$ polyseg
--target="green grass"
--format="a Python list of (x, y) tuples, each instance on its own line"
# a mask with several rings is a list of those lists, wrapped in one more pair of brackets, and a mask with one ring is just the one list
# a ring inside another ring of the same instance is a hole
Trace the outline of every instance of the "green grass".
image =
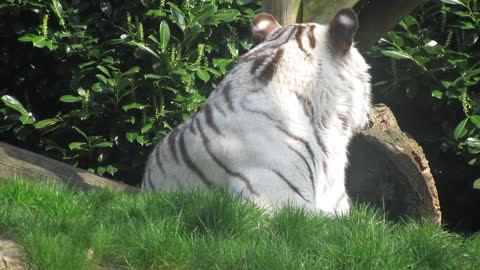
[(108, 265), (114, 269), (476, 269), (480, 263), (480, 235), (467, 238), (443, 231), (441, 227), (428, 223), (405, 222), (398, 224), (387, 222), (381, 213), (362, 206), (355, 207), (347, 217), (332, 219), (307, 214), (301, 210), (290, 208), (284, 209), (273, 215), (266, 215), (252, 205), (219, 191), (204, 193), (121, 194), (100, 190), (84, 193), (77, 193), (52, 184), (29, 184), (23, 181), (0, 181), (0, 230), (12, 236), (25, 248), (32, 266), (37, 269), (99, 269)]

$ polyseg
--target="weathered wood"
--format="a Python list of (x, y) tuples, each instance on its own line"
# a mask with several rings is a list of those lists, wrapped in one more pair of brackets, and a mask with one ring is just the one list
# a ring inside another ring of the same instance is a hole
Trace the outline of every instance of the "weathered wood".
[(11, 145), (0, 142), (0, 180), (5, 179), (13, 179), (17, 177), (27, 177), (28, 179), (43, 180), (53, 180), (65, 183), (69, 186), (82, 190), (87, 190), (100, 187), (107, 188), (117, 191), (135, 192), (139, 190), (134, 187), (107, 179), (61, 162), (52, 159)]
[(383, 36), (394, 27), (397, 25), (400, 20), (411, 12), (418, 6), (426, 2), (426, 0), (407, 0), (397, 1), (375, 0), (361, 0), (355, 7), (356, 12), (359, 14), (359, 28), (357, 32), (355, 40), (358, 41), (357, 47), (361, 52), (365, 52)]
[(302, 0), (262, 0), (262, 11), (272, 14), (277, 20), (281, 25), (286, 25), (293, 24), (297, 22), (297, 18), (301, 4)]
[(359, 0), (339, 0), (335, 1), (327, 0), (303, 0), (303, 22), (314, 22), (322, 24), (328, 24), (329, 22), (340, 9), (349, 7), (353, 7)]
[(393, 114), (389, 108), (382, 104), (378, 104), (374, 108), (371, 118), (371, 127), (355, 137), (351, 144), (350, 151), (350, 166), (347, 171), (347, 188), (352, 198), (361, 202), (365, 202), (386, 209), (389, 217), (395, 220), (404, 217), (410, 217), (418, 220), (429, 219), (437, 223), (441, 223), (441, 214), (438, 196), (434, 180), (422, 149), (413, 139), (401, 131)]

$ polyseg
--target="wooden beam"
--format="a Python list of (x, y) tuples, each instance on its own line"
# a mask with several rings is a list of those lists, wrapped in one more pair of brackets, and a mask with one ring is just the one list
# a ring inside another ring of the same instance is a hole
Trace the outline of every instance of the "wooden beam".
[(340, 9), (349, 7), (353, 7), (359, 0), (339, 0), (335, 1), (327, 0), (303, 0), (303, 22), (314, 22), (322, 24), (328, 24), (333, 17)]
[(300, 9), (301, 4), (302, 0), (262, 0), (262, 11), (273, 15), (281, 25), (286, 25), (293, 24), (297, 22), (298, 16)]
[(117, 191), (134, 192), (138, 192), (140, 189), (102, 177), (72, 166), (32, 152), (1, 142), (0, 143), (0, 181), (26, 177), (27, 180), (44, 181), (56, 181), (64, 183), (71, 187), (81, 190), (89, 190), (95, 188), (108, 188)]

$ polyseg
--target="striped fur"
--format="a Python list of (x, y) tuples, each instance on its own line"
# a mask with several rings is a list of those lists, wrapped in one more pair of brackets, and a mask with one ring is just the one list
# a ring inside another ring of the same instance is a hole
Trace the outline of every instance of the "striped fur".
[(254, 34), (259, 44), (246, 54), (211, 95), (203, 108), (195, 116), (181, 124), (154, 148), (147, 163), (141, 188), (146, 191), (204, 190), (214, 186), (223, 186), (233, 193), (238, 194), (268, 208), (280, 207), (288, 203), (329, 214), (343, 214), (349, 210), (349, 202), (344, 183), (345, 168), (347, 164), (347, 147), (352, 136), (367, 124), (370, 107), (370, 78), (367, 64), (352, 44), (356, 16), (349, 9), (338, 13), (329, 26), (314, 24), (299, 24), (281, 27), (267, 15), (257, 15), (252, 30), (264, 32)]

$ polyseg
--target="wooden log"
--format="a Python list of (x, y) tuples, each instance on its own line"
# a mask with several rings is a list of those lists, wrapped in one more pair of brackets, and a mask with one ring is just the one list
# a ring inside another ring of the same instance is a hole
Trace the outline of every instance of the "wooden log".
[(359, 0), (339, 0), (335, 1), (327, 0), (303, 0), (303, 22), (314, 22), (322, 24), (328, 24), (329, 22), (340, 9), (349, 7), (353, 7)]
[(28, 180), (52, 180), (62, 182), (69, 186), (83, 191), (98, 187), (107, 188), (117, 191), (136, 192), (140, 189), (122, 183), (113, 181), (109, 179), (90, 173), (86, 171), (55, 160), (14, 146), (0, 142), (0, 180), (7, 180), (24, 177)]
[(397, 25), (400, 20), (411, 12), (417, 7), (425, 3), (427, 0), (407, 0), (397, 1), (375, 0), (361, 0), (355, 8), (356, 11), (359, 15), (359, 28), (355, 38), (358, 42), (357, 47), (361, 52), (365, 52), (390, 30)]
[(354, 200), (385, 208), (389, 217), (395, 221), (406, 216), (419, 220), (428, 219), (441, 224), (441, 213), (438, 196), (434, 180), (422, 149), (411, 137), (401, 131), (393, 114), (389, 108), (382, 104), (378, 104), (374, 108), (371, 118), (371, 126), (353, 139), (350, 149), (350, 165), (347, 171), (347, 189)]
[(287, 25), (296, 23), (300, 18), (298, 18), (298, 14), (300, 10), (301, 0), (262, 0), (262, 11), (272, 14), (277, 20), (281, 25)]

